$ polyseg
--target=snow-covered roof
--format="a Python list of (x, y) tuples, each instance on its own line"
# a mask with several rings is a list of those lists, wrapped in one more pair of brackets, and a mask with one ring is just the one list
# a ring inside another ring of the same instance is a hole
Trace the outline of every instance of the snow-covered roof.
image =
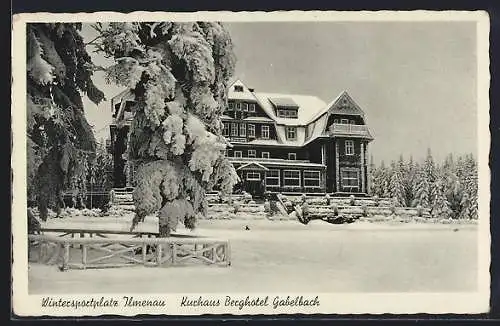
[(251, 167), (254, 167), (258, 169), (267, 171), (269, 169), (267, 168), (261, 164), (257, 162), (251, 162), (249, 163), (244, 164), (237, 168), (237, 170), (248, 169)]
[(254, 140), (246, 142), (244, 143), (246, 144), (255, 145), (270, 146), (274, 146), (278, 145), (283, 146), (298, 147), (302, 145), (303, 144), (287, 142), (286, 141), (282, 142), (277, 140), (271, 139), (254, 139)]
[[(250, 90), (241, 80), (238, 79), (231, 83), (228, 90), (228, 98), (231, 99), (242, 100), (251, 101), (255, 102), (256, 100), (253, 94)], [(243, 90), (241, 91), (237, 91), (236, 88), (240, 88), (239, 87)]]
[[(255, 158), (257, 159), (253, 159), (253, 163), (257, 163), (263, 166), (268, 167), (276, 166), (283, 167), (299, 167), (322, 168), (326, 168), (326, 166), (322, 164), (318, 163), (314, 163), (298, 161), (289, 160), (281, 159), (283, 160), (277, 159), (269, 160), (263, 159), (259, 159)], [(230, 163), (248, 164), (248, 161), (243, 160), (235, 158), (229, 158)]]
[[(320, 111), (325, 108), (326, 104), (322, 100), (315, 96), (305, 95), (270, 93), (255, 92), (253, 94), (262, 108), (269, 117), (274, 120), (277, 124), (293, 126), (305, 125), (310, 122), (313, 117)], [(289, 98), (299, 106), (297, 118), (281, 118), (277, 117), (274, 107), (270, 99), (275, 99), (278, 98)]]
[(298, 105), (296, 102), (295, 103), (291, 97), (275, 97), (273, 98), (269, 98), (269, 101), (276, 107), (298, 107)]
[(247, 117), (243, 119), (243, 121), (254, 122), (273, 122), (275, 121), (267, 117), (250, 116), (252, 117)]
[(234, 118), (227, 115), (223, 115), (222, 114), (221, 119), (226, 120), (234, 120)]

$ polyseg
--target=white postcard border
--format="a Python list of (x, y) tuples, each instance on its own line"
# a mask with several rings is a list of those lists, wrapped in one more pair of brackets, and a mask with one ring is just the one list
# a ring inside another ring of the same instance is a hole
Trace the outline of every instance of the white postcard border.
[[(488, 311), (490, 287), (490, 237), (489, 218), (490, 188), (489, 154), (490, 146), (489, 119), (489, 18), (486, 12), (445, 11), (437, 12), (422, 11), (400, 12), (391, 11), (331, 12), (312, 11), (308, 12), (293, 11), (289, 12), (207, 12), (185, 13), (138, 12), (128, 14), (112, 12), (62, 14), (44, 13), (18, 14), (13, 17), (12, 58), (13, 77), (12, 96), (12, 127), (13, 143), (11, 164), (13, 177), (12, 214), (13, 254), (12, 277), (12, 301), (14, 313), (20, 316), (97, 316), (105, 314), (132, 316), (139, 314), (182, 315), (217, 314), (286, 314), (295, 313), (350, 314), (369, 313), (373, 314), (388, 313), (482, 313)], [(240, 293), (160, 294), (132, 294), (28, 295), (27, 233), (27, 222), (25, 218), (27, 201), (26, 196), (26, 96), (25, 63), (26, 44), (25, 23), (54, 21), (77, 22), (92, 22), (100, 20), (113, 21), (143, 21), (166, 20), (188, 21), (199, 20), (214, 20), (230, 22), (243, 21), (251, 22), (262, 21), (394, 21), (477, 21), (478, 101), (478, 160), (479, 182), (478, 291), (473, 293), (399, 293), (395, 294), (373, 293), (275, 293), (244, 294)], [(247, 296), (273, 299), (277, 296), (282, 297), (291, 296), (318, 297), (321, 305), (312, 307), (281, 307), (273, 310), (273, 305), (254, 307), (230, 307), (222, 305), (217, 307), (180, 307), (182, 297), (187, 295), (191, 298), (218, 299), (224, 301), (227, 296), (243, 299)], [(119, 300), (132, 295), (137, 299), (165, 298), (166, 306), (160, 308), (128, 307), (66, 308), (42, 307), (42, 300), (47, 297), (66, 300), (89, 300), (93, 298), (97, 301), (102, 297)]]

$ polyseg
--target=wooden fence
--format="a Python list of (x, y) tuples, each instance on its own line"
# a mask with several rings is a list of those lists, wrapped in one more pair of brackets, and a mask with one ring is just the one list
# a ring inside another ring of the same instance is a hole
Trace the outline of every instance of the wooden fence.
[[(200, 262), (213, 265), (229, 266), (231, 262), (229, 241), (223, 240), (196, 237), (144, 238), (118, 238), (96, 237), (83, 237), (87, 234), (104, 235), (102, 231), (96, 230), (70, 230), (75, 232), (69, 232), (60, 236), (42, 234), (28, 236), (29, 244), (29, 261), (47, 264), (55, 264), (59, 265), (60, 270), (123, 267), (140, 265), (147, 266), (172, 266)], [(80, 238), (73, 236), (80, 233)]]

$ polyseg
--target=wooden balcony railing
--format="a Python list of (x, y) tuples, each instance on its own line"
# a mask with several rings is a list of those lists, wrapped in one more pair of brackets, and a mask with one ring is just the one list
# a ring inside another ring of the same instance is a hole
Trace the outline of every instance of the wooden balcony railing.
[(347, 135), (353, 135), (367, 137), (371, 138), (371, 135), (366, 125), (344, 124), (334, 123), (329, 127), (329, 131), (331, 136)]

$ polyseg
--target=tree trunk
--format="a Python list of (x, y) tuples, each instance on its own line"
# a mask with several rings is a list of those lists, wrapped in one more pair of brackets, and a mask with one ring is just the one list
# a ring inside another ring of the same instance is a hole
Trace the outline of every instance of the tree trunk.
[(170, 229), (167, 221), (164, 222), (163, 223), (161, 219), (159, 221), (159, 237), (162, 238), (169, 237), (170, 235)]

